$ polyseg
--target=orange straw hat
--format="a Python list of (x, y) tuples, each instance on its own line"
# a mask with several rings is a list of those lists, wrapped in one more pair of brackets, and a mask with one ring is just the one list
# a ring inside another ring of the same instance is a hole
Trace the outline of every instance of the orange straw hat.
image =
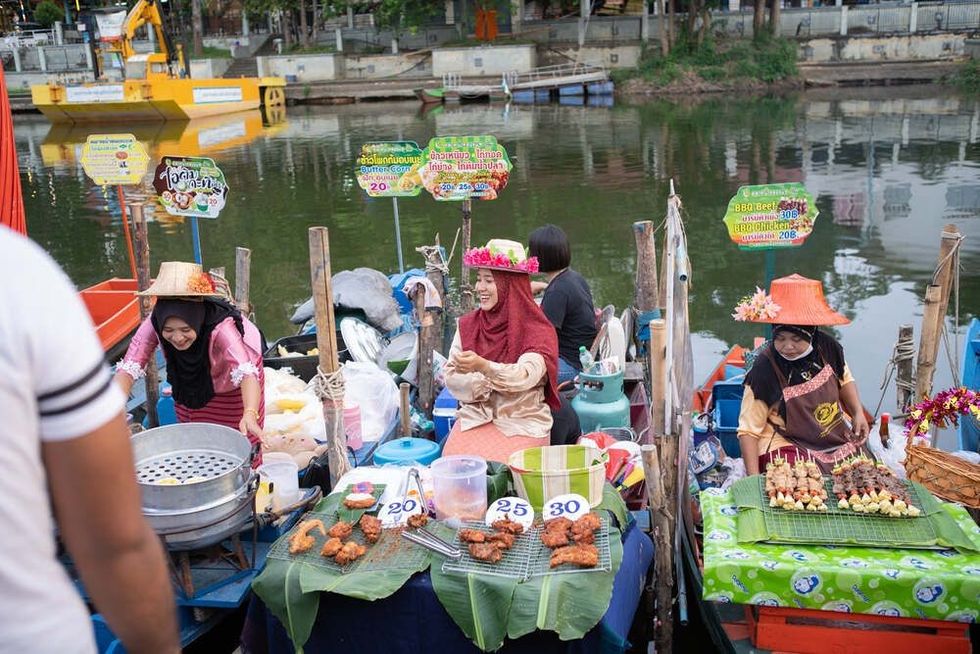
[(756, 294), (745, 298), (736, 308), (733, 316), (736, 320), (760, 323), (812, 326), (848, 325), (851, 321), (843, 315), (835, 311), (827, 304), (821, 282), (794, 274), (771, 281), (770, 292), (768, 296), (758, 288)]

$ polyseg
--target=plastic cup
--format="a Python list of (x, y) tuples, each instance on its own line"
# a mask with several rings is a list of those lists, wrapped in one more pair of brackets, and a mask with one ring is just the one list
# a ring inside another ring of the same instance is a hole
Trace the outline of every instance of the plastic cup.
[(487, 508), (487, 462), (479, 457), (460, 455), (452, 455), (438, 459), (431, 464), (434, 494), (433, 498), (438, 519), (448, 519), (453, 518), (461, 520), (483, 521)]
[(275, 460), (261, 464), (257, 469), (261, 483), (268, 480), (271, 484), (273, 510), (277, 511), (298, 501), (300, 493), (298, 483), (298, 465), (292, 461)]
[(363, 445), (360, 406), (356, 403), (345, 404), (343, 409), (344, 429), (348, 447), (355, 450), (360, 449)]

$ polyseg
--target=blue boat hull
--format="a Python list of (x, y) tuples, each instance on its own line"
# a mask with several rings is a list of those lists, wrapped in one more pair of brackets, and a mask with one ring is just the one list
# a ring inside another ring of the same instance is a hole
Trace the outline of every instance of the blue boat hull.
[[(980, 319), (974, 318), (968, 329), (968, 335), (963, 357), (961, 372), (961, 379), (964, 387), (974, 390), (980, 390)], [(977, 420), (971, 416), (964, 416), (959, 421), (959, 449), (977, 453), (980, 442), (980, 427)]]

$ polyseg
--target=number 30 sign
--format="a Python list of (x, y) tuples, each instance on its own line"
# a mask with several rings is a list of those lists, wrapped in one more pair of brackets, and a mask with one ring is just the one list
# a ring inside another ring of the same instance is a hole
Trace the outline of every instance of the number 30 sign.
[(571, 520), (575, 520), (591, 511), (591, 507), (588, 500), (582, 496), (577, 494), (564, 494), (553, 498), (546, 502), (543, 508), (542, 517), (545, 522), (560, 517), (564, 517)]

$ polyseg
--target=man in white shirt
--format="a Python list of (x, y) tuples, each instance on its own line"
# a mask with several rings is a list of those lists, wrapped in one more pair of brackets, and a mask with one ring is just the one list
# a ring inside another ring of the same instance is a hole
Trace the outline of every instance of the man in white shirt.
[(4, 527), (0, 542), (0, 653), (95, 653), (94, 636), (88, 610), (56, 556), (55, 527), (73, 559), (95, 606), (130, 652), (180, 652), (173, 596), (161, 544), (142, 515), (129, 438), (123, 415), (124, 400), (108, 371), (89, 316), (70, 281), (36, 244), (0, 225), (0, 522)]

